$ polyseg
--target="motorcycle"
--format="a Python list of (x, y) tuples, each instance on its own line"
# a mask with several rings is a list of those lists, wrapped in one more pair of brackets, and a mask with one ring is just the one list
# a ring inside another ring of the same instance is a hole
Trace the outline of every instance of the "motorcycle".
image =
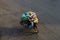
[[(38, 28), (36, 24), (34, 24), (33, 20), (29, 20), (28, 22), (24, 22), (23, 26), (24, 32), (29, 32), (38, 33), (39, 32)], [(35, 26), (34, 27), (34, 25), (35, 25)]]

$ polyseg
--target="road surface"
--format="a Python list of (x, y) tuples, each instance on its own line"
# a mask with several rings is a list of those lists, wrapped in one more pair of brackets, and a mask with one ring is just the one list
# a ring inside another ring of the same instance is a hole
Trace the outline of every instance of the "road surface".
[[(0, 0), (0, 40), (60, 40), (60, 0)], [(20, 18), (23, 12), (28, 11), (30, 10), (35, 11), (37, 14), (39, 18), (39, 26), (38, 24), (39, 29), (39, 33), (37, 34), (33, 34), (23, 33), (20, 25), (19, 24)], [(18, 29), (19, 28), (21, 29)]]

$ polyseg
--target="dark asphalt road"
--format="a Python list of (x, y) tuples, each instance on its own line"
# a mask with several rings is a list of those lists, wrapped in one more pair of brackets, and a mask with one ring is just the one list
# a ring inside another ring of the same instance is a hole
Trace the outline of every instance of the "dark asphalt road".
[[(0, 40), (60, 40), (60, 0), (0, 0)], [(37, 34), (32, 34), (24, 33), (23, 34), (22, 29), (17, 29), (22, 26), (19, 25), (20, 18), (23, 12), (27, 11), (30, 10), (31, 10), (36, 12), (39, 18), (39, 23), (41, 24), (38, 25), (39, 29), (39, 33)]]

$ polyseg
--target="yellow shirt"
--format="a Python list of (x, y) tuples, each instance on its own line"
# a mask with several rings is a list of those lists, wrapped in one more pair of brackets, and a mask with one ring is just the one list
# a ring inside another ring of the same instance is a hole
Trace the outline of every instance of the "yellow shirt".
[(35, 23), (38, 23), (38, 19), (37, 16), (34, 20)]

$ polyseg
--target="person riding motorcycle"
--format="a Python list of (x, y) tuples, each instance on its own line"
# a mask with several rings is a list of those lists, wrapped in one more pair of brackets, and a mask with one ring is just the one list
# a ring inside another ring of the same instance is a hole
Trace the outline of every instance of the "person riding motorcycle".
[(29, 14), (29, 19), (34, 20), (34, 23), (38, 24), (38, 18), (35, 12), (30, 11)]
[[(36, 28), (37, 28), (36, 24), (38, 24), (38, 19), (36, 13), (31, 11), (27, 11), (29, 12), (25, 12), (22, 16), (21, 19), (20, 24), (24, 26), (24, 24), (28, 24), (30, 30), (31, 29), (33, 28), (31, 27)], [(33, 21), (33, 22), (32, 23), (32, 21)]]
[(29, 11), (29, 20), (33, 20), (34, 24), (33, 25), (34, 30), (35, 28), (35, 32), (38, 32), (36, 31), (38, 22), (38, 18), (35, 12)]

